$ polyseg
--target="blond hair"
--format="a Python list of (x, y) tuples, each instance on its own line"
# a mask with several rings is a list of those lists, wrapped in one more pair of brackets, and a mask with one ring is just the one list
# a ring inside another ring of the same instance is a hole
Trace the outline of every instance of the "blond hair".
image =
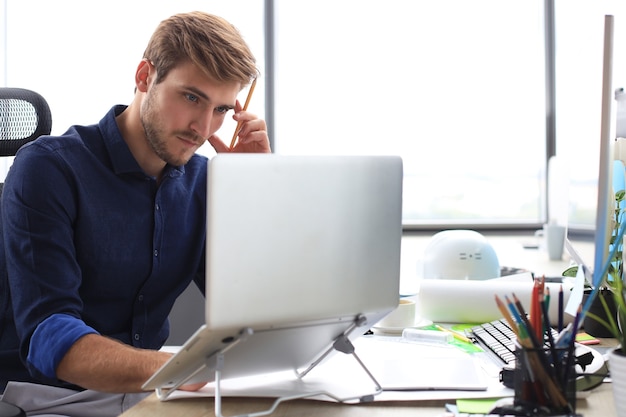
[(258, 71), (255, 58), (237, 28), (223, 18), (203, 12), (196, 11), (188, 13), (176, 14), (161, 22), (153, 34), (144, 53), (144, 58), (150, 60), (157, 70), (157, 83), (161, 82), (173, 68), (182, 63), (191, 62), (201, 69), (207, 76), (216, 81), (223, 82), (241, 82), (242, 88), (258, 76)]

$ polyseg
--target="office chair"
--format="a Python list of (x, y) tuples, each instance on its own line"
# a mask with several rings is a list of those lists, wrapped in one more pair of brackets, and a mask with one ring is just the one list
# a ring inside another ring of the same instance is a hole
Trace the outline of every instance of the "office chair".
[[(51, 132), (51, 114), (48, 104), (44, 98), (34, 91), (18, 88), (0, 88), (0, 156), (14, 156), (19, 148), (26, 143)], [(26, 417), (26, 413), (21, 408), (7, 402), (0, 401), (0, 417)], [(0, 195), (4, 183), (0, 181)]]
[(42, 135), (50, 134), (52, 125), (51, 113), (47, 102), (41, 95), (33, 91), (20, 88), (0, 88), (0, 156), (13, 156), (22, 145), (33, 140)]
[[(42, 135), (48, 135), (51, 131), (52, 123), (51, 112), (47, 101), (39, 94), (31, 90), (20, 88), (0, 87), (0, 157), (7, 156), (14, 156), (19, 148), (26, 143), (31, 141)], [(0, 182), (0, 195), (2, 192), (3, 182)]]

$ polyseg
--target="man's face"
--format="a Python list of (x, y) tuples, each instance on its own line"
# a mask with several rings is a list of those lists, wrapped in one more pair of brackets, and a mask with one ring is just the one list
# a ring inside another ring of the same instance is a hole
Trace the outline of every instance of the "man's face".
[[(151, 81), (141, 107), (140, 117), (145, 131), (147, 142), (159, 158), (171, 165), (176, 166), (184, 165), (202, 144), (222, 126), (227, 111), (235, 107), (236, 97), (242, 86), (238, 83), (218, 83), (208, 78), (193, 64), (187, 63), (178, 66), (171, 70), (162, 82), (158, 84)], [(157, 77), (152, 66), (153, 75), (153, 80)]]

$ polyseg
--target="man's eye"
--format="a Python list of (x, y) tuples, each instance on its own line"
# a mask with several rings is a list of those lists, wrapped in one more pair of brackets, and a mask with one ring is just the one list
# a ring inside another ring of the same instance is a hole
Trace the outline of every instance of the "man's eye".
[(188, 94), (190, 93), (186, 94), (186, 97), (189, 101), (194, 102), (198, 102), (198, 97), (192, 94)]
[(230, 108), (226, 106), (216, 107), (216, 112), (223, 114), (227, 113), (230, 109)]

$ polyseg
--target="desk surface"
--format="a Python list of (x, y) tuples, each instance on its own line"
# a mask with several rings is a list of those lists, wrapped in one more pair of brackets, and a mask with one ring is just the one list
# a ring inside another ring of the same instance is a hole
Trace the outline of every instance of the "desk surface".
[[(272, 417), (295, 416), (355, 417), (398, 416), (442, 417), (446, 415), (444, 406), (448, 403), (454, 403), (456, 400), (382, 401), (359, 404), (344, 404), (322, 401), (301, 399), (282, 402), (271, 415)], [(197, 417), (214, 417), (214, 399), (209, 397), (179, 399), (166, 402), (160, 402), (154, 393), (119, 417), (167, 417), (174, 416)], [(616, 417), (612, 388), (611, 383), (603, 383), (591, 391), (587, 398), (577, 400), (576, 411), (586, 417)], [(255, 398), (227, 397), (222, 399), (222, 415), (231, 416), (262, 411), (271, 407), (274, 400), (269, 398)], [(604, 349), (615, 346), (615, 339), (600, 339), (599, 347)]]
[[(403, 416), (440, 417), (445, 414), (444, 405), (455, 400), (446, 400), (377, 402), (353, 405), (311, 400), (293, 400), (281, 403), (271, 416), (317, 416), (321, 415), (330, 417), (341, 416)], [(565, 253), (562, 261), (548, 261), (546, 253), (535, 249), (523, 249), (526, 243), (536, 241), (533, 236), (504, 237), (500, 236), (489, 237), (503, 266), (527, 268), (539, 274), (558, 275), (569, 265), (569, 255)], [(166, 417), (182, 415), (188, 417), (215, 416), (213, 398), (189, 398), (161, 403), (153, 393), (137, 405), (120, 416), (123, 417)], [(404, 287), (414, 288), (418, 279), (416, 272), (419, 268), (424, 247), (428, 244), (428, 237), (411, 236), (403, 238), (402, 268), (402, 283)], [(585, 417), (616, 417), (611, 384), (605, 383), (598, 387), (586, 398), (577, 401), (577, 411)], [(224, 398), (222, 404), (222, 414), (226, 416), (256, 412), (267, 409), (273, 404), (273, 399), (263, 398)], [(593, 243), (584, 242), (575, 246), (587, 262), (592, 262)]]
[[(440, 417), (445, 414), (444, 405), (455, 400), (442, 401), (378, 402), (364, 404), (350, 405), (311, 400), (295, 400), (285, 402), (279, 405), (271, 416), (275, 417), (290, 416), (324, 416), (329, 417), (368, 416), (403, 416)], [(172, 416), (201, 417), (215, 416), (213, 398), (190, 398), (165, 402), (160, 402), (153, 394), (125, 413), (120, 417), (168, 417)], [(586, 417), (609, 417), (616, 416), (612, 392), (612, 387), (610, 383), (604, 383), (598, 387), (585, 399), (577, 400), (577, 412)], [(225, 398), (222, 403), (222, 414), (228, 416), (256, 412), (269, 408), (274, 400), (255, 398)]]

